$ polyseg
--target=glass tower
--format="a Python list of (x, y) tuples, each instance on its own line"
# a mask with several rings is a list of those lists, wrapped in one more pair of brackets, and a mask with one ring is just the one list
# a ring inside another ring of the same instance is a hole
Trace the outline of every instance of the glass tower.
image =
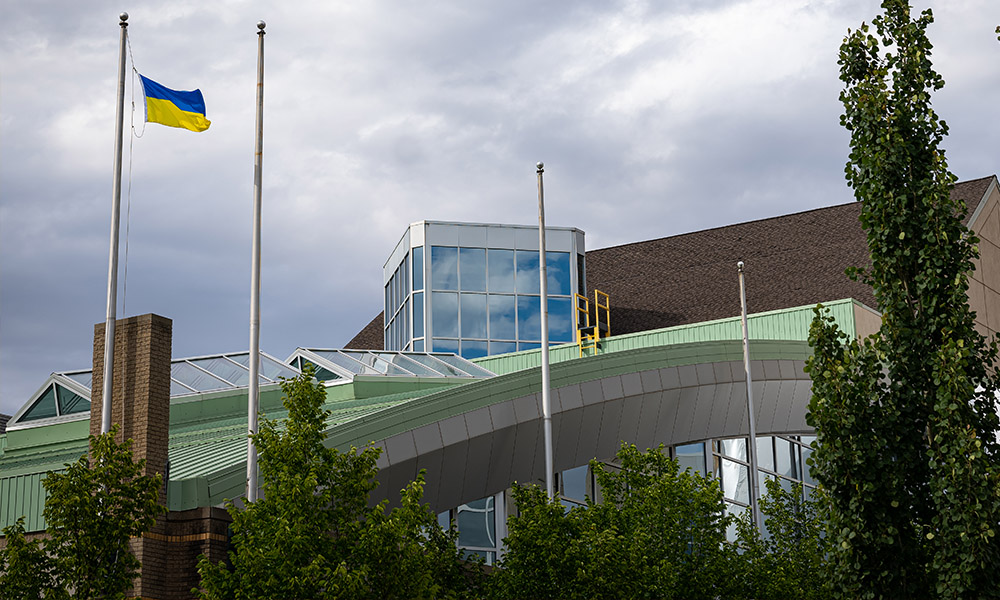
[[(541, 337), (538, 227), (422, 221), (409, 226), (384, 266), (385, 303), (384, 348), (390, 350), (455, 352), (466, 359), (538, 348)], [(585, 293), (584, 232), (574, 228), (546, 227), (546, 259), (550, 345), (575, 342), (573, 293)]]

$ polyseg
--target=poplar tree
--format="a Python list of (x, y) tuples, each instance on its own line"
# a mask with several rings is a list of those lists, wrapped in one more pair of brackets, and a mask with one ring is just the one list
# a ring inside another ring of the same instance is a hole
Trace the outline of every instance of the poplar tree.
[(846, 36), (839, 53), (844, 111), (841, 122), (852, 134), (846, 176), (859, 202), (871, 258), (869, 268), (848, 270), (850, 275), (871, 285), (883, 318), (880, 332), (863, 340), (851, 340), (820, 307), (809, 334), (815, 354), (806, 366), (814, 385), (808, 421), (818, 432), (813, 474), (829, 492), (834, 594), (845, 598), (929, 598), (994, 597), (1000, 592), (1000, 497), (997, 398), (997, 343), (978, 334), (967, 301), (968, 279), (978, 255), (977, 238), (962, 224), (968, 208), (949, 193), (957, 179), (949, 172), (941, 144), (948, 128), (931, 107), (931, 94), (945, 84), (930, 62), (932, 46), (925, 32), (934, 19), (930, 9), (913, 18), (907, 0), (884, 0), (881, 14)]

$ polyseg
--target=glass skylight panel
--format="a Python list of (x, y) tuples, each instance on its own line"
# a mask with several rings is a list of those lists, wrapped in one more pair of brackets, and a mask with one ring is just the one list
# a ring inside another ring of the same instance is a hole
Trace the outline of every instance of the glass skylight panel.
[(63, 375), (79, 383), (88, 389), (92, 388), (92, 382), (93, 376), (92, 371), (83, 371), (85, 372), (71, 373), (64, 373)]
[(54, 384), (49, 386), (40, 398), (33, 404), (31, 408), (22, 415), (17, 421), (21, 422), (49, 418), (57, 416), (55, 390)]
[(397, 353), (387, 352), (371, 352), (380, 358), (403, 368), (413, 375), (422, 376), (440, 377), (442, 374), (424, 365), (413, 360), (406, 355)]
[(379, 373), (387, 375), (395, 375), (412, 376), (414, 374), (381, 358), (375, 354), (369, 352), (347, 351), (342, 351), (342, 353), (378, 371)]
[[(299, 374), (288, 366), (264, 354), (260, 354), (259, 375), (271, 381), (279, 381), (281, 377), (288, 378), (294, 378)], [(245, 353), (233, 354), (224, 355), (225, 357), (249, 369), (249, 352)], [(247, 373), (247, 383), (249, 376)]]
[(170, 392), (171, 397), (188, 395), (190, 394), (197, 393), (196, 390), (190, 389), (186, 387), (171, 377)]
[(364, 374), (368, 375), (379, 374), (376, 370), (361, 363), (335, 350), (325, 351), (315, 350), (313, 353), (337, 366), (341, 367), (356, 375)]
[(219, 377), (236, 386), (246, 386), (249, 382), (249, 370), (234, 362), (222, 357), (203, 358), (187, 361), (196, 366), (206, 370)]
[(82, 396), (73, 392), (62, 386), (55, 385), (58, 402), (59, 414), (64, 415), (90, 411), (90, 401)]
[(188, 386), (200, 392), (210, 391), (232, 387), (231, 385), (208, 373), (199, 369), (185, 361), (186, 362), (176, 362), (171, 365), (171, 377)]
[(458, 356), (446, 354), (434, 354), (434, 358), (438, 359), (464, 372), (467, 376), (478, 377), (494, 377), (493, 373), (473, 363)]
[(443, 361), (439, 360), (434, 356), (427, 354), (408, 354), (407, 357), (431, 368), (446, 376), (467, 377), (468, 375), (464, 372)]

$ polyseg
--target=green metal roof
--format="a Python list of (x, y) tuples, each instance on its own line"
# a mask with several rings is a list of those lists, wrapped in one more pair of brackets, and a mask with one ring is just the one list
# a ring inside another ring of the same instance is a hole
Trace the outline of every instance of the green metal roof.
[[(328, 386), (326, 409), (331, 411), (327, 444), (342, 449), (359, 446), (481, 407), (537, 392), (540, 384), (540, 350), (478, 359), (477, 364), (501, 376), (485, 379), (356, 376), (353, 381)], [(171, 399), (170, 462), (167, 502), (171, 511), (219, 504), (242, 494), (245, 477), (246, 429), (246, 391), (222, 391)], [(551, 349), (553, 387), (659, 367), (743, 359), (739, 317), (608, 338), (597, 355), (580, 358), (578, 345), (567, 345)], [(47, 471), (58, 471), (87, 451), (89, 419), (10, 432), (0, 438), (7, 446), (0, 455), (0, 528), (12, 523), (25, 512), (29, 531), (44, 529), (41, 513), (45, 501), (41, 481)], [(812, 315), (812, 306), (750, 315), (751, 351), (753, 359), (803, 359), (811, 353), (805, 341)], [(272, 384), (261, 387), (261, 407), (267, 418), (285, 419), (279, 386)], [(850, 334), (855, 334), (854, 308), (858, 303), (850, 299), (827, 303), (839, 325)]]
[[(600, 353), (610, 353), (646, 347), (711, 341), (742, 340), (741, 316), (609, 337), (601, 341)], [(774, 340), (807, 341), (809, 328), (814, 315), (815, 304), (748, 315), (748, 331), (751, 340)], [(477, 358), (472, 361), (498, 375), (541, 366), (541, 349), (535, 349), (508, 354)], [(848, 298), (823, 304), (832, 314), (840, 328), (852, 336), (857, 336), (854, 307), (872, 310), (854, 299)], [(580, 358), (580, 350), (578, 344), (567, 344), (550, 348), (550, 362), (554, 363)], [(614, 332), (613, 321), (611, 327)]]

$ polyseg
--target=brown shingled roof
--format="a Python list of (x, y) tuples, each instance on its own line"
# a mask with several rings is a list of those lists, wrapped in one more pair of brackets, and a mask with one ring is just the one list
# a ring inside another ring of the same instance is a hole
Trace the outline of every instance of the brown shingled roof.
[(376, 317), (348, 342), (345, 348), (353, 349), (380, 350), (384, 350), (384, 333), (383, 312), (379, 313)]
[[(736, 265), (741, 259), (745, 263), (748, 311), (761, 312), (851, 297), (874, 308), (876, 299), (868, 286), (849, 280), (844, 273), (849, 266), (863, 267), (869, 264), (866, 236), (858, 221), (860, 203), (851, 203), (662, 238), (589, 251), (586, 255), (586, 276), (588, 290), (598, 289), (610, 295), (612, 334), (622, 334), (736, 316), (741, 312)], [(952, 194), (966, 202), (971, 217), (990, 185), (992, 176), (955, 184)], [(382, 317), (381, 313), (347, 345), (356, 348), (382, 349)]]
[(741, 260), (745, 263), (748, 311), (760, 312), (850, 297), (874, 307), (874, 298), (869, 287), (849, 280), (843, 273), (848, 266), (865, 266), (868, 262), (865, 236), (858, 220), (860, 204), (853, 203), (587, 252), (587, 283), (589, 290), (598, 289), (610, 295), (612, 334), (622, 334), (735, 316), (741, 313), (736, 263)]

